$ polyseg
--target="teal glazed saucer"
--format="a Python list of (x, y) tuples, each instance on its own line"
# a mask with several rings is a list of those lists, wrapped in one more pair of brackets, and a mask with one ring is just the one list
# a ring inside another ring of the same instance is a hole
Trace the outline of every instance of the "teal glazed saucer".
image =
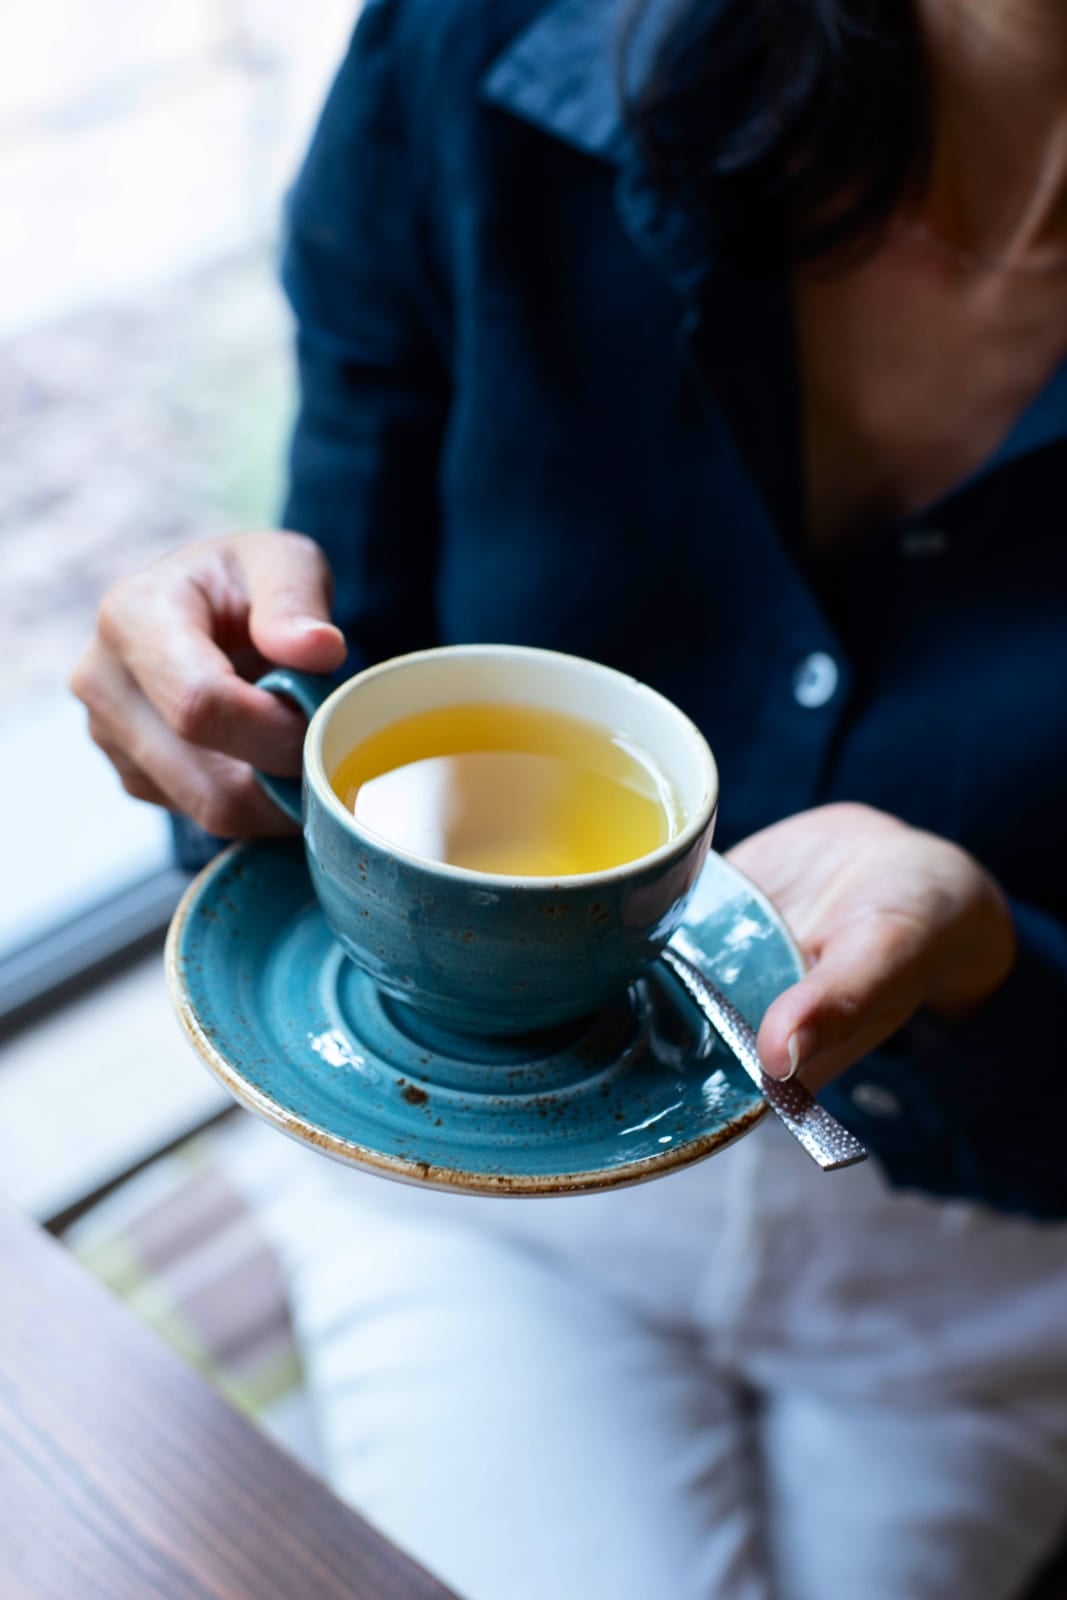
[[(450, 1033), (385, 996), (345, 957), (331, 936), (313, 893), (300, 840), (234, 845), (192, 883), (173, 920), (167, 943), (167, 975), (179, 1018), (208, 1068), (241, 1104), (291, 1136), (347, 1164), (399, 1180), (468, 1193), (536, 1195), (600, 1191), (657, 1177), (713, 1154), (752, 1128), (768, 1111), (763, 1097), (668, 974), (657, 968), (595, 1017), (564, 1029), (500, 1042)], [(785, 927), (765, 898), (721, 857), (711, 856), (690, 901), (683, 927), (704, 953), (705, 972), (755, 1027), (776, 995), (802, 975), (802, 960)]]

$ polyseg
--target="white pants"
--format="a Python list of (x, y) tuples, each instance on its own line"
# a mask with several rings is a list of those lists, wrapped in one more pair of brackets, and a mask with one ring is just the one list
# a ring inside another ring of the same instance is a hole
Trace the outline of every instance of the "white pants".
[(823, 1177), (771, 1120), (738, 1146), (682, 1174), (617, 1194), (537, 1201), (480, 1200), (423, 1192), (350, 1173), (275, 1139), (255, 1181), (289, 1271), (296, 1323), (332, 1480), (340, 1493), (468, 1600), (1015, 1600), (1067, 1527), (1067, 1231), (889, 1192), (873, 1165)]

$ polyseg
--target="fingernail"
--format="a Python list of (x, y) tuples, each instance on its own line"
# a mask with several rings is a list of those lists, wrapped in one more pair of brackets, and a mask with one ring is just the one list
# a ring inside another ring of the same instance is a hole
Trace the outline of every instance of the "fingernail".
[(795, 1078), (812, 1051), (813, 1041), (810, 1029), (797, 1029), (787, 1040), (787, 1053), (790, 1064), (788, 1072), (782, 1077), (781, 1081), (788, 1082)]

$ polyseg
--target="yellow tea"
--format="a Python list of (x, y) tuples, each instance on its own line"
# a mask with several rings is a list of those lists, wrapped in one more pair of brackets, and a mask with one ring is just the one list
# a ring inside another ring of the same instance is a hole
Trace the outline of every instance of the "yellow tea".
[(561, 876), (605, 870), (653, 852), (680, 831), (679, 805), (664, 774), (623, 736), (571, 715), (518, 704), (476, 703), (444, 707), (402, 718), (373, 735), (343, 758), (331, 778), (333, 790), (361, 824), (391, 844), (420, 857), (468, 869), (511, 876)]

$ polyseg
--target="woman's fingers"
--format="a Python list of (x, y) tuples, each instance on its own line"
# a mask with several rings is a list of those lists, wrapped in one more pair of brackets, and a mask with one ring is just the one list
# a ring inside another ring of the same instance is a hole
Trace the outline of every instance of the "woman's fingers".
[(91, 733), (112, 760), (126, 789), (136, 797), (183, 812), (210, 832), (224, 837), (289, 832), (292, 826), (261, 792), (251, 767), (276, 775), (295, 776), (300, 770), (306, 722), (292, 706), (246, 681), (237, 668), (256, 657), (300, 670), (327, 672), (343, 664), (345, 639), (330, 622), (331, 579), (327, 562), (312, 541), (296, 535), (266, 532), (204, 542), (178, 551), (114, 587), (101, 606), (96, 636), (72, 676), (71, 687), (89, 709)]
[(809, 1087), (817, 1089), (896, 1032), (923, 1001), (924, 979), (923, 960), (928, 944), (926, 929), (910, 920), (873, 911), (865, 922), (840, 924), (821, 947), (807, 976), (780, 996), (766, 1012), (759, 1034), (759, 1053), (768, 1073), (784, 1078), (797, 1071)]
[(91, 665), (106, 654), (118, 661), (174, 735), (190, 744), (217, 751), (284, 776), (299, 772), (305, 722), (292, 707), (241, 679), (232, 661), (213, 639), (214, 620), (209, 601), (198, 584), (186, 573), (165, 583), (147, 581), (148, 575), (117, 587), (102, 606), (99, 623), (100, 646), (87, 671), (79, 669), (72, 686), (93, 710), (94, 697), (106, 692), (106, 683), (96, 684)]
[(300, 670), (324, 674), (341, 667), (347, 653), (343, 634), (330, 621), (333, 585), (329, 566), (319, 546), (303, 536), (283, 533), (237, 537), (231, 545), (241, 570), (249, 604), (248, 629), (253, 643), (266, 659)]
[(119, 778), (125, 791), (134, 799), (162, 807), (169, 806), (168, 796), (150, 779), (146, 773), (128, 758), (122, 750), (112, 744), (96, 722), (90, 717), (89, 726), (90, 735), (101, 750), (107, 755)]
[(265, 797), (248, 765), (216, 751), (196, 749), (169, 728), (118, 662), (105, 655), (91, 663), (93, 687), (89, 726), (92, 737), (111, 759), (130, 793), (184, 814), (218, 837), (289, 833), (294, 825)]
[(992, 877), (961, 847), (859, 804), (837, 803), (790, 817), (741, 842), (729, 855), (773, 899), (811, 964), (805, 977), (776, 1000), (765, 1016), (759, 1036), (760, 1055), (769, 1073), (784, 1077), (797, 1068), (810, 1087), (817, 1089), (892, 1036), (920, 1007), (947, 1018), (965, 1015), (998, 990), (1015, 962), (1015, 937), (1009, 905)]
[[(291, 705), (245, 681), (235, 665), (257, 652), (262, 659), (301, 670), (325, 672), (340, 666), (346, 656), (343, 635), (328, 621), (332, 579), (322, 551), (309, 539), (285, 533), (258, 533), (190, 546), (114, 586), (100, 609), (97, 638), (73, 676), (72, 686), (98, 720), (108, 720), (113, 748), (130, 756), (114, 703), (108, 711), (106, 697), (115, 698), (116, 677), (102, 669), (112, 659), (141, 692), (164, 725), (183, 743), (286, 777), (299, 773), (306, 723)], [(134, 702), (124, 691), (120, 702), (127, 710)]]

